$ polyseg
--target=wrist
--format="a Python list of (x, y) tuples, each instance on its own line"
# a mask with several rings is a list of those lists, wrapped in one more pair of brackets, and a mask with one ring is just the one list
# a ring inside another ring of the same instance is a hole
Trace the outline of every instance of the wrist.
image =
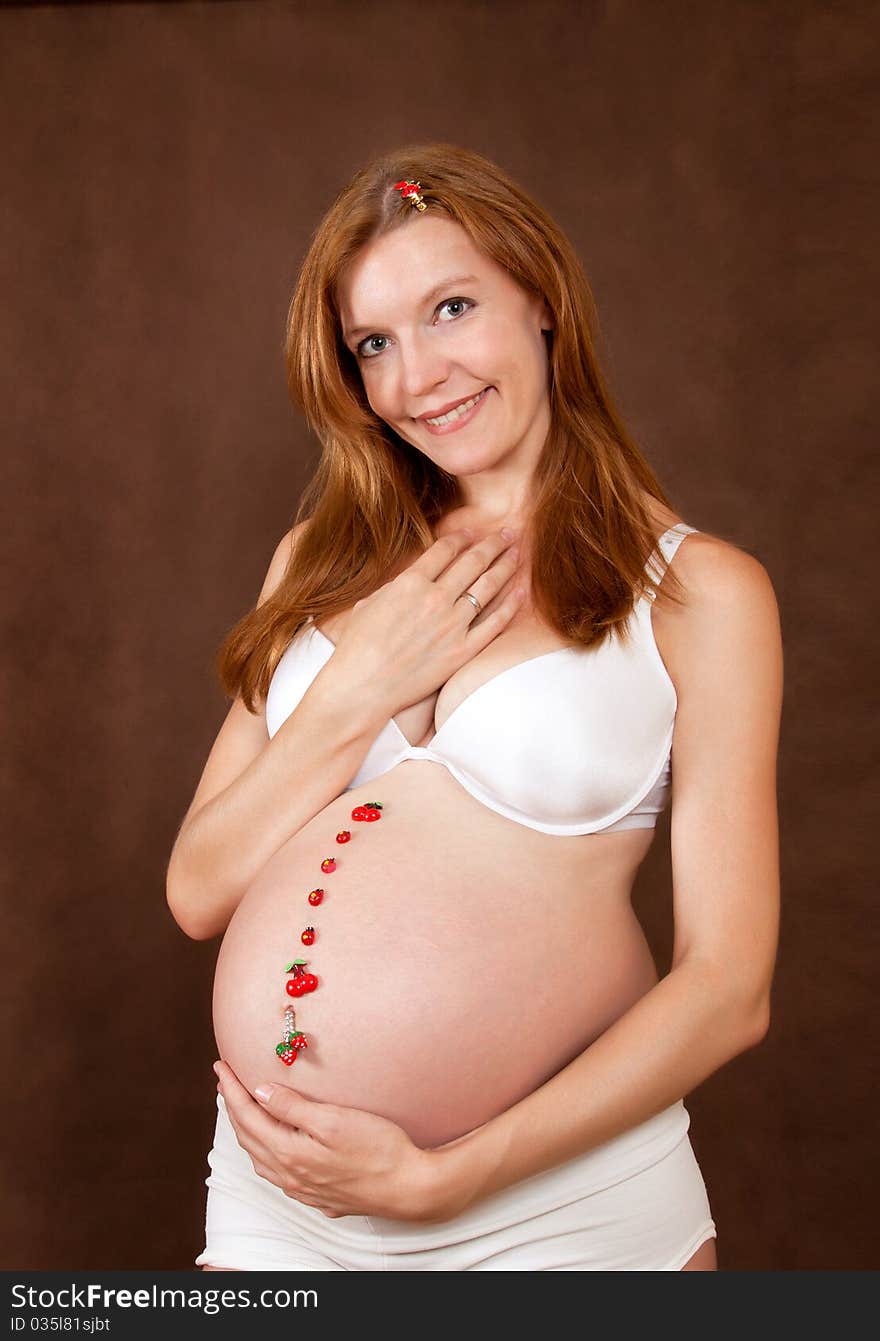
[(371, 743), (393, 714), (387, 695), (379, 684), (355, 684), (333, 666), (339, 653), (335, 654), (308, 688), (301, 703), (309, 705), (319, 725), (331, 732), (338, 745), (363, 739)]
[(441, 1146), (427, 1149), (422, 1152), (426, 1157), (422, 1169), (422, 1189), (420, 1197), (420, 1219), (432, 1222), (445, 1222), (460, 1214), (482, 1198), (498, 1188), (491, 1182), (497, 1175), (500, 1156), (491, 1138), (490, 1123), (486, 1123)]
[(421, 1149), (416, 1179), (411, 1187), (406, 1219), (422, 1223), (444, 1223), (462, 1212), (468, 1203), (466, 1174), (460, 1154), (438, 1149)]

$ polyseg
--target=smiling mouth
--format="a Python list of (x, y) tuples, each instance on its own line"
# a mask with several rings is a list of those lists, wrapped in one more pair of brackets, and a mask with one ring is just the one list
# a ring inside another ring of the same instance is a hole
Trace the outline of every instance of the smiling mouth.
[(430, 418), (423, 416), (420, 421), (434, 427), (441, 427), (454, 422), (468, 414), (486, 395), (491, 388), (486, 387), (479, 393), (456, 407), (445, 414)]

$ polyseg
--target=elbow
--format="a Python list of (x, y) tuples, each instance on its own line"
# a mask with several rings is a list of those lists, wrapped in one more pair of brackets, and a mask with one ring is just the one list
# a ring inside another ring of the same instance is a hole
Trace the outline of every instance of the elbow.
[(199, 917), (196, 912), (197, 900), (188, 892), (173, 854), (166, 875), (165, 893), (167, 906), (177, 926), (189, 938), (195, 941), (207, 940), (216, 934), (214, 929), (206, 925), (203, 917)]
[(737, 980), (716, 965), (695, 958), (688, 961), (695, 970), (711, 1016), (732, 1050), (732, 1056), (760, 1045), (770, 1029), (770, 988), (766, 980), (759, 984), (755, 981)]
[(768, 1034), (770, 1025), (770, 1003), (768, 997), (762, 997), (756, 1003), (753, 999), (744, 1004), (739, 1001), (736, 1012), (739, 1037), (742, 1039), (742, 1052), (759, 1045)]
[(215, 933), (194, 919), (187, 912), (176, 907), (170, 898), (166, 897), (166, 901), (170, 912), (178, 928), (190, 939), (197, 941), (209, 940)]
[(197, 924), (190, 911), (187, 910), (186, 905), (179, 902), (176, 895), (172, 893), (170, 889), (166, 887), (166, 903), (173, 919), (180, 930), (189, 938), (197, 941), (207, 939), (202, 928)]
[(763, 1004), (759, 1017), (753, 1047), (762, 1041), (767, 1035), (769, 1031), (771, 1018), (770, 1009), (770, 1003), (768, 998)]
[(746, 990), (744, 986), (739, 987), (713, 973), (710, 986), (705, 984), (710, 1015), (715, 1020), (715, 1027), (725, 1040), (724, 1045), (731, 1058), (758, 1046), (768, 1034), (770, 1023), (770, 1006), (769, 995), (763, 990)]

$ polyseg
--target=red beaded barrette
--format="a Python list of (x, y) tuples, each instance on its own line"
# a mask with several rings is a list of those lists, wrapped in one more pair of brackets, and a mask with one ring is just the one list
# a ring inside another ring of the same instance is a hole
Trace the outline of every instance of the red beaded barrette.
[(409, 200), (411, 205), (421, 211), (425, 211), (427, 207), (419, 191), (420, 185), (419, 181), (403, 180), (395, 184), (394, 189), (400, 191), (402, 197)]

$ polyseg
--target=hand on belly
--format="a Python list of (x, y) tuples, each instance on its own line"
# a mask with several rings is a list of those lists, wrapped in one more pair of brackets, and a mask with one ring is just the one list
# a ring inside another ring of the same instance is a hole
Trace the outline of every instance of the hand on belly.
[(226, 1064), (215, 1064), (226, 1111), (240, 1145), (249, 1153), (256, 1172), (280, 1188), (287, 1196), (314, 1207), (330, 1218), (348, 1215), (373, 1215), (399, 1220), (427, 1220), (446, 1217), (450, 1210), (449, 1194), (442, 1195), (436, 1156), (415, 1146), (401, 1128), (381, 1117), (352, 1109), (305, 1099), (285, 1085), (267, 1086), (256, 1103)]

